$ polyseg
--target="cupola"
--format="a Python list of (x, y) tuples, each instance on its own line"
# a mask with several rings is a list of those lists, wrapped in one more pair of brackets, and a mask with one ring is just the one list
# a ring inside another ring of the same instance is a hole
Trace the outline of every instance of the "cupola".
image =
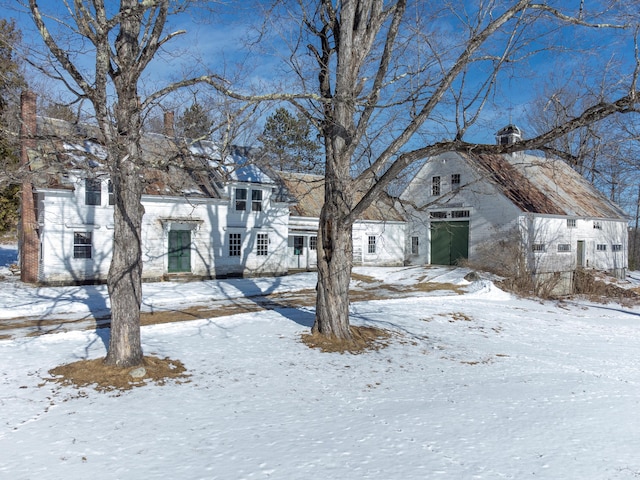
[(522, 132), (519, 127), (513, 124), (510, 124), (505, 127), (499, 130), (496, 134), (496, 141), (498, 145), (509, 145), (517, 142), (518, 141), (522, 140)]

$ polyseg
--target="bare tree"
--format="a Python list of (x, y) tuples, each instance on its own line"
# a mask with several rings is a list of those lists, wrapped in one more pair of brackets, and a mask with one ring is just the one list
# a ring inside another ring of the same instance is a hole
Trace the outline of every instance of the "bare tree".
[[(320, 217), (318, 255), (318, 292), (314, 333), (350, 340), (348, 289), (352, 263), (351, 227), (356, 219), (394, 180), (414, 163), (446, 151), (473, 151), (497, 154), (529, 149), (540, 149), (568, 133), (619, 112), (634, 112), (637, 106), (637, 59), (623, 85), (619, 83), (579, 111), (532, 138), (512, 145), (482, 145), (465, 139), (471, 130), (483, 120), (482, 113), (494, 96), (502, 92), (500, 85), (519, 62), (529, 72), (527, 62), (540, 51), (551, 51), (558, 56), (565, 50), (566, 30), (605, 31), (610, 35), (624, 34), (637, 4), (621, 6), (614, 2), (601, 12), (588, 11), (583, 2), (572, 2), (568, 5), (526, 0), (478, 2), (420, 2), (372, 0), (335, 1), (287, 2), (284, 17), (301, 19), (299, 40), (292, 42), (291, 67), (306, 88), (317, 79), (315, 90), (321, 98), (308, 105), (294, 99), (293, 104), (319, 124), (325, 152), (325, 203)], [(314, 65), (307, 59), (310, 52)]]
[[(143, 356), (140, 339), (140, 321), (142, 258), (141, 253), (141, 224), (144, 211), (141, 202), (143, 186), (141, 179), (144, 168), (141, 140), (143, 129), (143, 113), (159, 99), (178, 88), (199, 83), (200, 77), (164, 86), (143, 98), (139, 90), (142, 76), (149, 64), (163, 46), (182, 31), (166, 33), (167, 19), (174, 9), (183, 8), (186, 4), (162, 0), (140, 2), (136, 0), (121, 0), (116, 8), (104, 1), (76, 1), (67, 3), (68, 19), (44, 14), (35, 0), (29, 0), (29, 9), (37, 28), (56, 63), (48, 66), (48, 72), (65, 83), (69, 90), (91, 104), (107, 156), (105, 165), (111, 178), (115, 195), (113, 255), (107, 282), (111, 305), (111, 334), (106, 363), (121, 366), (131, 366), (141, 364)], [(61, 24), (68, 28), (72, 39), (64, 35), (55, 36), (56, 27)], [(79, 50), (81, 45), (90, 45), (88, 52)]]

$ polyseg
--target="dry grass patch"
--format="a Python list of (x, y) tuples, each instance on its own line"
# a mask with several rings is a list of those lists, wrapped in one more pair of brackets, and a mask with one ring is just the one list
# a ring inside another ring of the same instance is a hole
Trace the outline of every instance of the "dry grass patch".
[[(103, 358), (91, 360), (83, 360), (53, 368), (49, 372), (52, 378), (46, 380), (56, 382), (65, 386), (72, 386), (77, 388), (90, 387), (100, 391), (127, 390), (153, 382), (158, 385), (163, 385), (169, 380), (174, 380), (183, 383), (187, 381), (189, 377), (182, 362), (168, 358), (160, 358), (152, 356), (145, 356), (143, 360), (144, 375), (136, 379), (130, 374), (141, 367), (129, 367), (125, 368), (106, 365)], [(143, 373), (139, 369), (138, 373)]]
[(389, 340), (393, 334), (389, 331), (373, 327), (359, 326), (350, 326), (352, 337), (350, 340), (339, 339), (334, 336), (329, 337), (317, 333), (303, 334), (301, 336), (302, 342), (311, 348), (316, 348), (326, 353), (344, 353), (359, 354), (368, 351), (377, 351), (389, 345)]

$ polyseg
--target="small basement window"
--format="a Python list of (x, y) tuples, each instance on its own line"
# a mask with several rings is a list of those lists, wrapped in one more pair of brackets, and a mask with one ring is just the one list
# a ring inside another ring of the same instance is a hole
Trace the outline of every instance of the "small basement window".
[(538, 243), (540, 244), (533, 244), (532, 247), (532, 251), (535, 253), (542, 253), (546, 251), (546, 245), (542, 243)]
[(569, 252), (571, 251), (571, 247), (570, 244), (558, 244), (557, 249), (558, 252)]

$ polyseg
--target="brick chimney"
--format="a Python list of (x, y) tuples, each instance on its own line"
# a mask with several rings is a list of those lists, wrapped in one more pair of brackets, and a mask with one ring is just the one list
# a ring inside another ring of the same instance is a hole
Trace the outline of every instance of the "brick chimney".
[(175, 138), (174, 119), (174, 111), (165, 111), (164, 114), (164, 135), (170, 138)]
[[(30, 176), (28, 174), (22, 183), (21, 194), (21, 201), (19, 233), (19, 243), (21, 278), (22, 282), (33, 283), (38, 283), (40, 245), (33, 189)], [(36, 130), (37, 126), (36, 113), (36, 96), (34, 92), (26, 91), (21, 94), (21, 128), (20, 132), (21, 154), (20, 161), (26, 175), (30, 169), (29, 164), (29, 151), (36, 149)]]

